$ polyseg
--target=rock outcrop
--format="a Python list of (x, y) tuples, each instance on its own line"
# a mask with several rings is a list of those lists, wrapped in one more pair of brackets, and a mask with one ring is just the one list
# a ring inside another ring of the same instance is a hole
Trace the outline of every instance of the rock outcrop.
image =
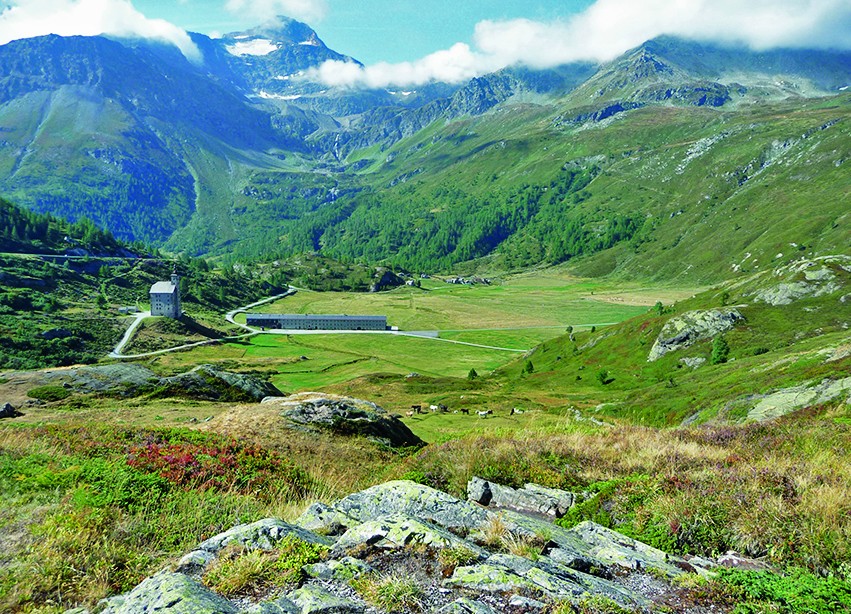
[(756, 421), (764, 421), (785, 415), (802, 408), (822, 404), (829, 403), (838, 399), (844, 399), (845, 403), (851, 404), (851, 376), (838, 380), (826, 379), (816, 385), (804, 385), (778, 390), (769, 394), (751, 398), (751, 401), (758, 399), (748, 412), (746, 419)]
[(276, 387), (256, 377), (223, 371), (211, 365), (201, 365), (186, 373), (168, 377), (161, 377), (143, 365), (135, 363), (118, 363), (106, 365), (88, 366), (19, 374), (29, 378), (33, 387), (40, 385), (60, 385), (74, 392), (85, 394), (102, 394), (127, 398), (154, 392), (162, 396), (170, 395), (201, 400), (217, 400), (241, 402), (258, 402), (268, 396), (283, 394)]
[[(351, 580), (365, 576), (413, 579), (423, 591), (422, 611), (469, 614), (542, 611), (555, 601), (579, 604), (589, 598), (606, 599), (632, 610), (646, 611), (651, 606), (650, 595), (641, 595), (627, 579), (633, 573), (651, 573), (658, 579), (712, 566), (708, 561), (684, 561), (589, 521), (568, 529), (552, 524), (539, 513), (529, 516), (509, 509), (498, 513), (410, 481), (394, 481), (357, 492), (331, 505), (315, 504), (293, 524), (271, 518), (236, 527), (201, 543), (175, 566), (151, 576), (127, 594), (108, 599), (99, 606), (105, 614), (186, 614), (198, 612), (225, 614), (279, 614), (384, 612), (357, 593)], [(303, 565), (300, 577), (283, 586), (252, 586), (228, 600), (205, 585), (212, 566), (221, 557), (243, 556), (256, 551), (273, 553), (283, 539), (319, 544), (326, 552), (322, 560)], [(512, 543), (526, 543), (526, 549), (511, 548)], [(550, 492), (531, 485), (522, 490)], [(332, 537), (326, 530), (342, 533)]]
[(253, 376), (234, 373), (223, 371), (211, 365), (201, 365), (188, 372), (172, 377), (162, 379), (160, 384), (178, 396), (188, 395), (192, 398), (241, 402), (258, 402), (267, 397), (281, 395), (281, 391), (270, 383)]
[(686, 348), (699, 341), (712, 338), (731, 329), (744, 318), (736, 308), (725, 308), (690, 312), (671, 318), (664, 326), (660, 332), (648, 356), (648, 362), (657, 360), (670, 352)]
[(380, 443), (392, 447), (402, 447), (421, 446), (424, 442), (411, 432), (399, 417), (388, 413), (381, 407), (368, 401), (335, 395), (314, 393), (301, 393), (287, 397), (271, 397), (263, 399), (262, 403), (278, 405), (282, 410), (282, 416), (299, 427), (316, 430), (325, 430), (344, 435), (362, 435)]
[(756, 291), (753, 295), (755, 301), (777, 306), (787, 305), (803, 299), (825, 296), (839, 291), (848, 284), (849, 274), (851, 270), (851, 257), (838, 255), (818, 258), (811, 260), (801, 260), (779, 268), (773, 272), (774, 277), (783, 280), (778, 284)]
[(563, 490), (546, 488), (533, 484), (527, 484), (521, 489), (515, 489), (484, 480), (474, 476), (469, 482), (467, 488), (468, 499), (483, 506), (492, 506), (498, 508), (505, 508), (553, 516), (560, 519), (573, 505), (576, 498), (574, 494)]

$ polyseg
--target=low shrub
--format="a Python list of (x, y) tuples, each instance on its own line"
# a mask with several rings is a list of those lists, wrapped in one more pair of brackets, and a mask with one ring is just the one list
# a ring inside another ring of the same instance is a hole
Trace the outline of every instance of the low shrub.
[(753, 614), (768, 611), (790, 614), (801, 612), (816, 614), (831, 614), (851, 611), (851, 582), (834, 576), (820, 577), (801, 569), (794, 569), (784, 575), (768, 572), (759, 572), (728, 569), (719, 572), (717, 578), (719, 583), (733, 587), (741, 592), (741, 601), (734, 611), (737, 614)]
[(48, 402), (54, 402), (63, 400), (71, 396), (71, 392), (61, 386), (51, 385), (44, 385), (32, 389), (27, 392), (27, 395), (32, 398)]

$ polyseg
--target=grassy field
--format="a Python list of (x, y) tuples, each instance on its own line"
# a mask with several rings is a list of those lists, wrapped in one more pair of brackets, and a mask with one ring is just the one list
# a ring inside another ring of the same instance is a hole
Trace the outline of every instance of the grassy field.
[[(161, 369), (176, 372), (201, 363), (212, 363), (222, 367), (256, 370), (271, 375), (272, 382), (282, 390), (292, 392), (325, 388), (376, 374), (403, 376), (414, 373), (433, 378), (465, 378), (472, 369), (483, 376), (505, 365), (541, 343), (563, 334), (567, 325), (584, 328), (619, 322), (644, 312), (658, 300), (671, 301), (691, 296), (692, 289), (648, 288), (634, 284), (617, 285), (602, 281), (577, 279), (558, 268), (505, 278), (490, 285), (467, 286), (448, 284), (438, 279), (423, 280), (423, 289), (406, 287), (379, 294), (300, 291), (296, 295), (256, 308), (266, 313), (310, 313), (387, 314), (389, 323), (403, 330), (440, 330), (440, 340), (406, 336), (361, 334), (261, 335), (246, 341), (199, 348), (158, 358), (154, 362)], [(397, 400), (403, 406), (410, 398), (402, 393)]]
[(611, 283), (575, 279), (555, 269), (544, 274), (512, 277), (492, 285), (469, 286), (449, 284), (436, 279), (424, 280), (422, 289), (406, 287), (379, 294), (349, 293), (324, 293), (300, 291), (294, 296), (257, 308), (264, 313), (363, 314), (387, 315), (389, 324), (404, 330), (428, 330), (511, 329), (554, 327), (552, 337), (563, 332), (559, 328), (569, 325), (598, 325), (617, 322), (646, 311), (646, 305), (669, 296), (683, 297), (692, 295), (692, 290), (661, 290), (656, 293), (636, 286), (623, 289)]

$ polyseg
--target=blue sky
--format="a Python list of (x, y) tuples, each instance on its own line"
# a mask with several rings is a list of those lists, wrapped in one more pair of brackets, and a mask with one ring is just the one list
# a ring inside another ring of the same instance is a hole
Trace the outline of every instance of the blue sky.
[[(321, 19), (310, 19), (310, 14), (291, 16), (306, 19), (329, 47), (366, 63), (412, 61), (459, 42), (470, 42), (476, 23), (486, 20), (500, 21), (521, 18), (545, 22), (565, 19), (589, 7), (594, 0), (328, 0)], [(258, 24), (258, 17), (251, 11), (236, 13), (225, 8), (225, 0), (185, 0), (179, 1), (135, 0), (134, 5), (148, 17), (165, 19), (185, 29), (208, 34), (217, 32), (221, 34), (245, 29)]]

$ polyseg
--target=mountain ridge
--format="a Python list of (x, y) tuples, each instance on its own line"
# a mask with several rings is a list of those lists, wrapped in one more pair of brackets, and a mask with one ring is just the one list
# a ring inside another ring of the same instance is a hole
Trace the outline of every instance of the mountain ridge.
[[(193, 34), (205, 60), (194, 66), (175, 49), (146, 42), (77, 37), (28, 39), (0, 47), (0, 128), (0, 189), (13, 200), (39, 211), (62, 211), (71, 218), (89, 216), (126, 239), (139, 238), (191, 253), (251, 257), (323, 250), (336, 257), (392, 259), (399, 265), (433, 270), (488, 256), (508, 266), (526, 266), (532, 257), (555, 263), (600, 251), (614, 255), (624, 241), (649, 245), (641, 233), (653, 213), (642, 204), (624, 209), (626, 193), (608, 193), (613, 205), (600, 206), (596, 191), (608, 182), (608, 169), (630, 167), (627, 160), (611, 165), (618, 155), (634, 157), (650, 150), (666, 171), (660, 195), (673, 183), (672, 203), (698, 183), (717, 191), (708, 178), (691, 178), (686, 169), (702, 152), (683, 153), (683, 168), (663, 162), (664, 152), (694, 133), (720, 151), (732, 144), (726, 124), (741, 136), (750, 115), (758, 123), (794, 123), (795, 114), (824, 105), (838, 109), (825, 123), (842, 121), (847, 98), (830, 91), (848, 80), (849, 52), (786, 50), (755, 53), (665, 37), (648, 42), (603, 65), (579, 63), (544, 71), (512, 67), (454, 87), (433, 85), (416, 92), (333, 90), (295, 75), (328, 59), (357, 62), (327, 48), (308, 25), (288, 20), (215, 39)], [(419, 230), (396, 245), (418, 245), (423, 257), (394, 256), (390, 249), (400, 237), (380, 245), (383, 228), (363, 226), (365, 220), (390, 220), (376, 196), (394, 204), (403, 192), (424, 204), (437, 177), (455, 168), (463, 195), (445, 210), (438, 195), (432, 215), (408, 211)], [(572, 194), (571, 214), (562, 205), (528, 206), (517, 199), (553, 200), (545, 194), (565, 171), (561, 167), (596, 173), (594, 180)], [(724, 172), (748, 183), (775, 155), (769, 142)], [(472, 218), (477, 210), (482, 226), (459, 248), (460, 237), (441, 239), (461, 214)], [(820, 168), (827, 191), (839, 186), (844, 172), (840, 156), (835, 170)], [(566, 236), (546, 238), (556, 230), (534, 219), (564, 219)], [(237, 56), (227, 46), (260, 41), (265, 47)], [(527, 168), (529, 180), (518, 170), (499, 169), (499, 157), (516, 169)], [(493, 189), (474, 185), (489, 172)], [(781, 144), (797, 136), (775, 129)], [(534, 247), (566, 241), (580, 247)], [(361, 235), (355, 252), (346, 246)], [(720, 156), (721, 166), (738, 154)], [(586, 161), (599, 156), (607, 164)]]

